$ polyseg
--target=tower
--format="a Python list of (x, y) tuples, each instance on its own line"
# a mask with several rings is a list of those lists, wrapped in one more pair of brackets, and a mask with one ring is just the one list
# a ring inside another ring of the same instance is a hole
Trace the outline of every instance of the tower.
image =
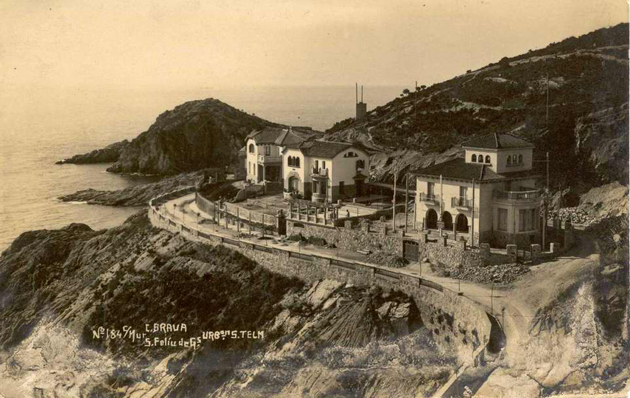
[(355, 84), (356, 102), (355, 100), (356, 106), (356, 116), (355, 120), (360, 121), (364, 119), (366, 115), (367, 111), (367, 104), (363, 102), (363, 85), (361, 88), (361, 100), (359, 103), (358, 94), (358, 83)]

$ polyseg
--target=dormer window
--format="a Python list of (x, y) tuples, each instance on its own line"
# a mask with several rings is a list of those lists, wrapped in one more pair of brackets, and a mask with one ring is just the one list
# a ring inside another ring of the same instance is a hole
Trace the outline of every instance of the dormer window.
[(473, 154), (471, 160), (472, 163), (477, 162), (477, 155)]

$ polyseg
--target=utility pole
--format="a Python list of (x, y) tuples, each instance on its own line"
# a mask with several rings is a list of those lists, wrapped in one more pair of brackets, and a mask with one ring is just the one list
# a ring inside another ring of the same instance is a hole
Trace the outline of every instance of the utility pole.
[(547, 72), (546, 81), (546, 126), (548, 130), (549, 112), (549, 75)]
[(493, 308), (493, 295), (494, 285), (494, 281), (492, 282), (491, 293), (491, 314), (494, 315)]
[(396, 193), (397, 185), (398, 167), (398, 163), (396, 163), (396, 165), (394, 169), (394, 178), (393, 199), (393, 209), (392, 207), (393, 214), (393, 218), (392, 223), (394, 232), (396, 229), (396, 218), (395, 220), (396, 214)]
[(408, 198), (409, 190), (408, 177), (409, 173), (405, 173), (405, 184), (406, 182), (405, 191), (405, 225), (404, 229), (405, 233), (407, 233), (408, 219), (408, 202), (409, 204)]
[(471, 248), (474, 247), (475, 243), (474, 235), (475, 229), (474, 230), (475, 210), (475, 179), (473, 179), (472, 182), (472, 201), (471, 228)]

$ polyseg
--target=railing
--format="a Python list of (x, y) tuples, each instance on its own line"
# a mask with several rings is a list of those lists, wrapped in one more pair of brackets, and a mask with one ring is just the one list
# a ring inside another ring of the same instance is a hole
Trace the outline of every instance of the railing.
[(526, 191), (494, 191), (494, 196), (496, 199), (515, 200), (532, 200), (537, 199), (541, 197), (541, 190), (528, 190)]
[(281, 163), (282, 161), (282, 157), (280, 156), (262, 155), (258, 155), (258, 161), (264, 163)]
[(439, 202), (441, 196), (434, 194), (419, 193), (419, 200), (425, 202)]
[[(412, 286), (423, 286), (433, 290), (455, 295), (457, 294), (457, 299), (463, 299), (474, 305), (480, 306), (482, 311), (488, 311), (485, 305), (465, 295), (461, 295), (454, 291), (437, 283), (415, 276), (399, 273), (393, 270), (387, 270), (373, 264), (356, 261), (345, 261), (337, 259), (331, 256), (312, 253), (296, 253), (288, 248), (278, 247), (273, 248), (249, 241), (240, 239), (236, 240), (216, 231), (207, 230), (202, 232), (198, 225), (186, 227), (192, 232), (190, 239), (197, 240), (203, 243), (218, 244), (226, 244), (234, 246), (236, 250), (254, 250), (274, 254), (278, 251), (297, 259), (309, 261), (308, 257), (318, 261), (328, 261), (330, 265), (352, 276), (355, 272), (364, 273), (371, 269), (375, 283), (379, 284), (378, 280), (384, 280), (388, 285), (402, 283), (401, 287)], [(185, 189), (179, 190), (149, 200), (149, 215), (152, 225), (175, 233), (179, 232), (179, 228), (185, 228), (184, 223), (180, 220), (174, 220), (164, 207), (160, 207), (160, 204), (172, 199), (194, 192), (194, 186)], [(487, 339), (477, 350), (473, 352), (473, 357), (484, 350), (489, 343)], [(243, 249), (243, 245), (247, 245), (247, 249)]]
[(316, 169), (318, 168), (313, 168), (311, 171), (311, 176), (314, 177), (323, 177), (327, 178), (328, 176), (328, 169), (326, 168), (322, 168)]
[(464, 197), (452, 197), (451, 200), (451, 207), (458, 208), (456, 207), (463, 208), (467, 208), (469, 209), (473, 207), (473, 203), (472, 199), (468, 199)]

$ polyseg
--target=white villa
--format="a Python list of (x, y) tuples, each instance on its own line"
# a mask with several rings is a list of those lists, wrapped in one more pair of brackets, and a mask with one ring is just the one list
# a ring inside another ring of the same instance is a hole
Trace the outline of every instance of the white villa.
[(269, 181), (282, 182), (285, 192), (292, 192), (312, 201), (333, 203), (340, 199), (360, 196), (365, 193), (364, 184), (369, 168), (369, 155), (363, 150), (349, 143), (324, 141), (320, 139), (321, 134), (312, 130), (303, 128), (277, 128), (273, 127), (251, 133), (247, 138), (245, 150), (246, 179), (254, 184)]
[(540, 242), (541, 228), (540, 216), (541, 192), (536, 186), (540, 176), (533, 171), (533, 144), (509, 134), (490, 134), (469, 140), (462, 145), (465, 151), (465, 157), (456, 159), (415, 171), (416, 181), (416, 222), (422, 229), (429, 230), (439, 229), (469, 235), (474, 232), (474, 243), (490, 243), (495, 246), (503, 246), (509, 243), (515, 243), (522, 246)]

